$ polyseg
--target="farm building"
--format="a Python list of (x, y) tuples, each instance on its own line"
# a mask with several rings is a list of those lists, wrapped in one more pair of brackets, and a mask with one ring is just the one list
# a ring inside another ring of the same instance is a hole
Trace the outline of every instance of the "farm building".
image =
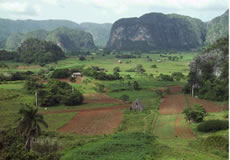
[(75, 78), (78, 77), (82, 77), (82, 74), (79, 72), (76, 72), (72, 73), (71, 77)]
[(136, 99), (136, 101), (132, 103), (131, 107), (130, 105), (130, 110), (140, 111), (144, 110), (144, 107), (141, 103), (139, 99)]

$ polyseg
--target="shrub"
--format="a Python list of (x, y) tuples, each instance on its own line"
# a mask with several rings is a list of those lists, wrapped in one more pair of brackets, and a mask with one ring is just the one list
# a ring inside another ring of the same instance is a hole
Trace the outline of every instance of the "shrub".
[(161, 90), (157, 89), (156, 91), (155, 89), (155, 93), (161, 98), (164, 96), (163, 92)]
[(65, 96), (66, 97), (62, 99), (64, 99), (63, 102), (64, 104), (70, 106), (82, 104), (83, 100), (83, 96), (79, 91), (75, 90), (74, 92), (69, 94)]
[(120, 99), (124, 102), (128, 101), (129, 100), (129, 96), (124, 94), (125, 95), (120, 96)]
[(161, 74), (157, 77), (159, 80), (166, 81), (173, 81), (173, 78), (172, 77), (168, 75)]
[(174, 72), (174, 74), (173, 72), (171, 76), (174, 80), (179, 81), (180, 81), (180, 80), (185, 78), (185, 76), (180, 72)]
[(165, 91), (166, 94), (169, 95), (171, 93), (169, 88), (168, 87)]
[(156, 66), (155, 64), (150, 67), (152, 68), (157, 68), (157, 64)]
[(72, 88), (73, 90), (72, 86), (65, 82), (63, 82), (55, 80), (50, 80), (47, 85), (43, 88), (38, 90), (38, 103), (42, 106), (53, 106), (59, 104), (73, 105), (77, 105), (81, 104), (83, 100), (83, 95), (77, 90), (75, 88), (73, 92)]
[(51, 78), (68, 78), (71, 74), (70, 70), (68, 69), (56, 69), (58, 70), (54, 70), (51, 76)]
[(213, 132), (221, 130), (225, 130), (228, 129), (228, 121), (224, 120), (209, 120), (207, 121), (206, 121), (198, 125), (197, 129), (199, 130), (197, 131), (204, 132)]
[(186, 117), (185, 118), (189, 121), (196, 122), (200, 122), (204, 120), (202, 119), (206, 116), (206, 112), (202, 105), (196, 104), (192, 107), (194, 108), (186, 107), (183, 112), (184, 113)]
[(228, 152), (228, 149), (229, 143), (228, 139), (223, 136), (219, 135), (214, 135), (207, 137), (203, 142), (203, 143), (206, 149), (211, 148), (215, 148), (219, 150), (223, 150)]
[(120, 67), (115, 67), (113, 70), (114, 73), (120, 72)]
[(134, 80), (133, 85), (134, 90), (139, 90), (139, 88), (140, 90), (139, 85), (137, 81), (135, 81)]
[(131, 68), (127, 70), (125, 71), (127, 72), (136, 72), (135, 68)]

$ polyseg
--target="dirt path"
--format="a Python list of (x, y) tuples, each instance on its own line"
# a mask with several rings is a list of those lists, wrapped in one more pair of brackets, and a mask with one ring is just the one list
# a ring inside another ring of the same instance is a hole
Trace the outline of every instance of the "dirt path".
[(174, 95), (170, 95), (166, 96), (160, 105), (160, 107), (159, 111), (161, 115), (176, 114), (181, 113), (184, 109), (186, 106), (185, 98), (184, 95), (180, 94), (176, 94)]
[[(161, 103), (160, 106), (159, 113), (160, 111), (160, 116), (171, 115), (177, 115), (176, 119), (174, 123), (174, 126), (171, 127), (175, 127), (169, 130), (175, 130), (176, 135), (177, 137), (186, 138), (193, 138), (195, 137), (192, 132), (188, 125), (185, 121), (181, 116), (181, 114), (186, 106), (185, 98), (184, 95), (180, 94), (175, 94), (173, 95), (169, 95), (164, 98)], [(167, 127), (169, 126), (165, 124), (160, 126), (162, 128)], [(176, 86), (175, 88), (175, 92), (179, 90)], [(168, 134), (173, 134), (173, 132), (172, 132)], [(172, 122), (167, 122), (170, 123)], [(172, 135), (171, 137), (173, 137)], [(159, 126), (158, 127), (159, 129)]]
[(181, 126), (180, 127), (181, 120), (182, 122), (181, 116), (182, 116), (181, 114), (177, 114), (177, 117), (175, 123), (175, 128), (177, 136), (183, 138), (193, 138), (195, 137), (190, 128), (185, 124)]

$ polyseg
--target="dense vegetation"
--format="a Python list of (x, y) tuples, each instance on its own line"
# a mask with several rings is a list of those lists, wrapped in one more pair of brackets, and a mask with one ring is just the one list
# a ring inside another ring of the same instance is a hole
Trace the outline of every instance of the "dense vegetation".
[(229, 41), (228, 36), (227, 38), (223, 38), (218, 40), (217, 42), (210, 46), (205, 50), (203, 54), (197, 56), (194, 60), (190, 65), (190, 71), (188, 77), (188, 82), (186, 86), (185, 87), (185, 91), (191, 93), (192, 88), (194, 88), (195, 92), (195, 94), (202, 98), (206, 99), (219, 101), (228, 100), (229, 94), (228, 86), (229, 82), (228, 75), (229, 75), (228, 64), (229, 48), (228, 50)]
[(76, 54), (80, 51), (83, 50), (92, 50), (96, 48), (94, 44), (93, 38), (91, 34), (80, 30), (78, 29), (60, 28), (59, 28), (55, 30), (51, 32), (50, 32), (46, 38), (47, 41), (51, 41), (58, 45), (62, 48), (64, 52), (73, 53), (71, 54)]
[(224, 130), (228, 129), (229, 125), (228, 121), (226, 120), (209, 120), (204, 122), (203, 121), (200, 125), (199, 123), (197, 130), (198, 128), (198, 131), (203, 132), (216, 132), (214, 131)]
[(202, 122), (205, 116), (206, 116), (206, 112), (202, 105), (196, 104), (192, 107), (193, 108), (188, 107), (187, 106), (183, 112), (185, 114), (185, 118), (189, 121), (194, 122)]
[(65, 56), (61, 48), (51, 42), (43, 41), (36, 39), (29, 39), (25, 41), (24, 41), (18, 49), (18, 61), (26, 63), (33, 63), (43, 65), (48, 63), (55, 62), (61, 59), (65, 58)]
[(40, 84), (33, 79), (31, 79), (26, 82), (24, 87), (26, 88), (28, 92), (33, 93), (37, 92), (38, 100), (38, 104), (41, 106), (53, 106), (61, 104), (64, 104), (68, 106), (77, 105), (79, 105), (83, 103), (83, 95), (76, 89), (69, 84), (65, 82), (63, 82), (56, 80), (49, 80), (49, 82), (45, 85)]

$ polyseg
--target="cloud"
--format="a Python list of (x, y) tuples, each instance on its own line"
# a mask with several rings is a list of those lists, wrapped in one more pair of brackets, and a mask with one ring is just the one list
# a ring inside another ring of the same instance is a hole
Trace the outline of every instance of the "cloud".
[(34, 16), (38, 15), (38, 14), (40, 11), (41, 10), (40, 5), (36, 4), (31, 5), (33, 4), (28, 3), (25, 1), (18, 2), (14, 1), (13, 2), (6, 1), (1, 3), (0, 2), (0, 7), (1, 11), (5, 13), (5, 14), (12, 15), (25, 15)]

